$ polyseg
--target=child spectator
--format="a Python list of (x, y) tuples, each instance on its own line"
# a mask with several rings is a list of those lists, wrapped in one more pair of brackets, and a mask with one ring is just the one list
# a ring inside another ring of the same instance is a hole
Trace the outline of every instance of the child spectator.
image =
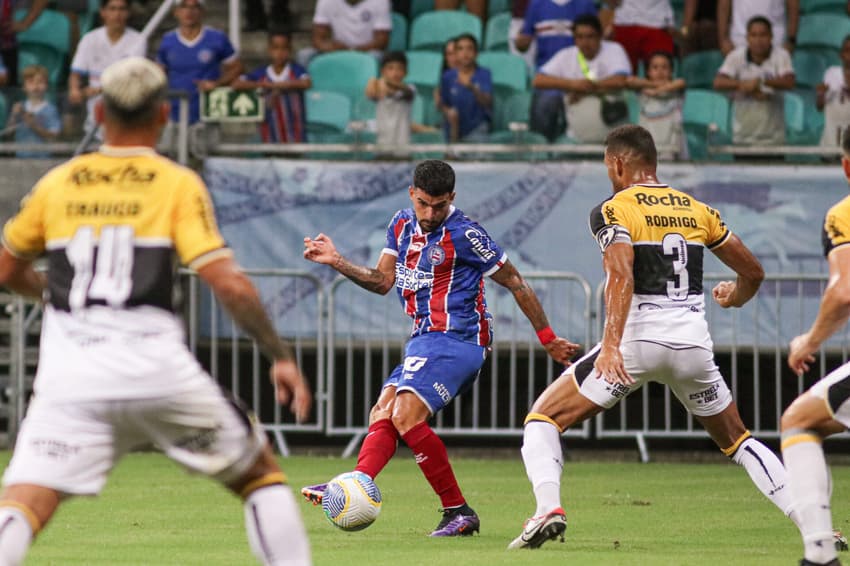
[[(13, 106), (8, 119), (7, 128), (15, 125), (15, 142), (25, 144), (35, 144), (55, 140), (61, 131), (61, 122), (57, 107), (45, 99), (48, 86), (48, 71), (44, 66), (33, 65), (25, 68), (22, 73), (26, 98), (25, 102), (17, 102)], [(16, 157), (49, 157), (49, 153), (34, 151), (18, 151)]]
[(465, 141), (485, 141), (490, 130), (492, 101), (492, 78), (489, 70), (476, 64), (478, 46), (475, 37), (470, 34), (464, 34), (455, 39), (457, 67), (446, 71), (442, 77), (440, 91), (440, 109), (445, 119), (445, 133), (448, 142)]
[(816, 86), (816, 103), (819, 110), (824, 112), (824, 128), (819, 145), (826, 147), (840, 147), (840, 131), (850, 124), (850, 35), (843, 40), (840, 56), (842, 65), (830, 66), (824, 74), (823, 83)]
[(260, 126), (260, 133), (263, 143), (302, 143), (306, 141), (304, 90), (311, 88), (311, 80), (305, 69), (291, 60), (291, 37), (288, 32), (272, 31), (268, 38), (268, 54), (271, 64), (256, 69), (250, 74), (241, 76), (232, 86), (237, 89), (262, 89), (265, 94), (265, 120)]
[(682, 93), (686, 86), (685, 79), (673, 79), (673, 63), (672, 56), (665, 52), (657, 52), (649, 56), (645, 78), (633, 76), (626, 81), (629, 87), (639, 91), (640, 111), (639, 124), (650, 132), (657, 146), (677, 148), (675, 152), (660, 153), (659, 157), (671, 159), (674, 155), (684, 159), (686, 153), (682, 125), (682, 112), (683, 98)]
[(407, 58), (403, 52), (390, 52), (384, 56), (381, 63), (380, 78), (373, 78), (369, 80), (365, 92), (366, 96), (376, 101), (376, 114), (377, 144), (382, 145), (406, 145), (410, 143), (411, 125), (411, 115), (412, 103), (416, 93), (415, 87), (404, 83), (404, 78), (407, 73)]

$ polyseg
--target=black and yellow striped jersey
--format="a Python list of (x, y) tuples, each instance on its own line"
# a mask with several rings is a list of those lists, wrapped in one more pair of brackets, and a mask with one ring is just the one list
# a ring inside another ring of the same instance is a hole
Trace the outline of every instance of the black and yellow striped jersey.
[[(727, 241), (731, 233), (716, 210), (686, 194), (661, 184), (633, 185), (616, 193), (593, 210), (590, 216), (590, 228), (603, 253), (613, 243), (622, 242), (632, 244), (634, 251), (634, 293), (626, 331), (632, 339), (648, 338), (663, 339), (673, 337), (685, 342), (704, 344), (709, 338), (704, 319), (703, 274), (704, 249), (716, 249)], [(689, 321), (693, 323), (689, 332), (682, 329)]]
[(47, 173), (24, 200), (20, 212), (3, 227), (3, 243), (10, 252), (22, 258), (33, 258), (47, 254), (49, 303), (58, 310), (74, 311), (93, 305), (107, 305), (116, 309), (146, 305), (173, 311), (172, 290), (175, 267), (175, 252), (181, 262), (195, 268), (231, 253), (218, 230), (209, 196), (204, 183), (197, 174), (145, 148), (120, 148), (104, 146), (100, 151), (75, 158)]
[(845, 245), (850, 244), (850, 195), (837, 203), (830, 208), (825, 217), (823, 228), (822, 240), (825, 257), (834, 249)]

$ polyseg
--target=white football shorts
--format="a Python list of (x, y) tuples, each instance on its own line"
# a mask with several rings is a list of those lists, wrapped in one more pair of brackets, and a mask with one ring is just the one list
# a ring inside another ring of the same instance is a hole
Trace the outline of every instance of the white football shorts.
[(702, 347), (682, 344), (678, 345), (645, 341), (631, 341), (621, 344), (620, 348), (626, 370), (637, 382), (630, 386), (606, 382), (593, 367), (600, 350), (599, 343), (565, 371), (574, 376), (581, 394), (594, 403), (608, 409), (649, 381), (654, 381), (667, 385), (689, 412), (697, 416), (712, 416), (721, 412), (732, 403), (732, 395), (714, 361), (713, 352)]
[(135, 448), (152, 444), (190, 471), (206, 475), (225, 483), (235, 481), (254, 463), (267, 441), (263, 430), (205, 374), (192, 392), (142, 399), (109, 401), (99, 400), (84, 401), (34, 397), (22, 425), (11, 461), (3, 476), (3, 485), (34, 484), (51, 488), (66, 494), (93, 495), (102, 491), (109, 473), (123, 455)]
[(825, 400), (835, 420), (839, 422), (845, 427), (850, 428), (850, 361), (837, 368), (812, 386), (809, 391), (813, 395)]

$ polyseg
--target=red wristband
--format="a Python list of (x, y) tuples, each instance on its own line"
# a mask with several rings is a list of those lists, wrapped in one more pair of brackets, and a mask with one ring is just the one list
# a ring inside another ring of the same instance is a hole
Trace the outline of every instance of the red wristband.
[(546, 345), (556, 339), (556, 335), (550, 326), (548, 326), (543, 329), (537, 331), (538, 338), (542, 345)]

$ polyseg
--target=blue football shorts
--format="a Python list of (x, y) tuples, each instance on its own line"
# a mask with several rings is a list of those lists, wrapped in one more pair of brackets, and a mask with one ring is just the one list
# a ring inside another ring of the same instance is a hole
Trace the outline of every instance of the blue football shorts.
[(433, 415), (443, 408), (455, 397), (471, 386), (479, 374), (487, 355), (487, 348), (458, 340), (440, 332), (430, 332), (410, 339), (405, 348), (405, 356), (402, 364), (396, 367), (384, 383), (384, 387), (397, 386), (397, 392), (410, 391), (423, 401)]

